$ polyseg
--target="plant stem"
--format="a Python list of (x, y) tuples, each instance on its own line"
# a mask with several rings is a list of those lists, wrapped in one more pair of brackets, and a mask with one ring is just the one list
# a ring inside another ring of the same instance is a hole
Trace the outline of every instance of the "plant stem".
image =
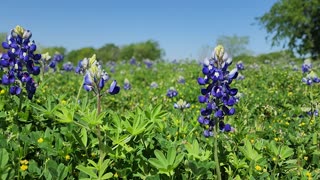
[(221, 176), (220, 167), (218, 156), (218, 137), (217, 132), (218, 124), (216, 124), (214, 128), (214, 159), (216, 163), (216, 169), (217, 179), (220, 180), (221, 180)]
[(76, 102), (75, 102), (77, 105), (81, 91), (82, 88), (84, 83), (84, 78), (79, 88), (78, 93), (76, 98)]
[[(101, 133), (100, 127), (98, 124), (96, 127), (98, 142), (99, 144), (100, 159), (103, 158), (104, 158), (103, 151), (103, 146), (102, 142)], [(101, 112), (101, 98), (99, 90), (96, 96), (97, 96), (97, 115), (98, 117)]]

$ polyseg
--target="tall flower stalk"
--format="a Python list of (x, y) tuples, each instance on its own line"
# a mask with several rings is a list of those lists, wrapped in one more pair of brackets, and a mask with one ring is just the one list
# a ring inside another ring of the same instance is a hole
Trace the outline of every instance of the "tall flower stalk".
[(204, 136), (207, 137), (214, 136), (214, 157), (216, 164), (216, 170), (217, 178), (221, 180), (221, 174), (218, 156), (218, 138), (217, 134), (219, 131), (223, 132), (227, 132), (234, 131), (234, 128), (229, 124), (225, 124), (224, 119), (225, 116), (229, 116), (235, 114), (235, 108), (231, 107), (238, 101), (235, 96), (238, 91), (236, 88), (231, 88), (230, 85), (235, 78), (237, 78), (238, 72), (237, 68), (233, 69), (229, 72), (228, 68), (232, 63), (232, 59), (224, 50), (224, 46), (218, 45), (214, 50), (210, 59), (205, 59), (202, 70), (204, 77), (199, 77), (198, 80), (199, 85), (203, 85), (207, 87), (201, 89), (201, 93), (202, 95), (198, 97), (199, 102), (204, 104), (207, 106), (201, 109), (200, 114), (198, 121), (204, 128)]
[(32, 34), (31, 31), (27, 30), (20, 26), (16, 26), (11, 32), (7, 38), (5, 42), (2, 42), (2, 47), (8, 51), (2, 54), (0, 58), (0, 68), (4, 71), (1, 81), (0, 79), (1, 84), (11, 87), (9, 89), (10, 94), (19, 96), (20, 100), (20, 104), (18, 110), (19, 112), (21, 109), (23, 94), (23, 89), (26, 89), (27, 97), (31, 100), (35, 94), (37, 85), (31, 75), (39, 75), (40, 71), (40, 67), (34, 64), (39, 64), (39, 60), (41, 59), (41, 55), (35, 53), (37, 47), (34, 41), (31, 41)]
[[(82, 72), (85, 74), (83, 84), (83, 88), (87, 91), (95, 92), (93, 93), (95, 94), (97, 101), (97, 116), (99, 116), (101, 112), (101, 98), (104, 94), (108, 93), (112, 95), (119, 93), (120, 89), (120, 88), (115, 80), (111, 83), (109, 90), (105, 91), (103, 91), (105, 84), (109, 79), (109, 78), (108, 74), (104, 71), (99, 63), (96, 59), (96, 55), (94, 55), (89, 59), (86, 58), (80, 62), (81, 67), (77, 67), (77, 71)], [(103, 157), (103, 146), (101, 133), (99, 123), (96, 127), (96, 133), (98, 138), (99, 144), (100, 153), (100, 157)]]

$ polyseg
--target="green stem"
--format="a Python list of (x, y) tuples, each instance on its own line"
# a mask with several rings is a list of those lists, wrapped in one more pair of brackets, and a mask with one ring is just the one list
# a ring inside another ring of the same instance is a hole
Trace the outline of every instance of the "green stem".
[(216, 169), (217, 179), (220, 180), (221, 180), (221, 174), (219, 161), (218, 156), (218, 136), (217, 132), (218, 124), (216, 124), (214, 128), (214, 159), (216, 163)]
[[(100, 159), (102, 160), (104, 160), (100, 158), (104, 158), (103, 150), (103, 146), (101, 132), (100, 127), (98, 124), (96, 127), (96, 131), (99, 144)], [(101, 98), (99, 90), (96, 96), (97, 96), (97, 115), (98, 117), (101, 112)]]
[(81, 90), (83, 88), (84, 80), (84, 78), (79, 88), (78, 93), (76, 98), (76, 102), (77, 104), (80, 96)]

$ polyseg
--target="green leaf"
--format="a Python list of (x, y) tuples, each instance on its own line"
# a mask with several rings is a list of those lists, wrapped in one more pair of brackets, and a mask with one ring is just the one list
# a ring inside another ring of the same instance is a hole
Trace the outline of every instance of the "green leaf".
[(162, 152), (158, 150), (155, 150), (154, 153), (157, 158), (162, 165), (163, 167), (167, 167), (168, 166), (168, 162), (166, 158)]
[(82, 165), (77, 165), (79, 166), (75, 167), (84, 173), (88, 175), (92, 178), (98, 178), (98, 177), (94, 171), (94, 168), (92, 167), (86, 167)]
[(81, 133), (81, 140), (84, 146), (87, 147), (87, 140), (88, 142), (87, 132), (86, 128), (81, 128), (80, 135)]
[(66, 166), (64, 164), (60, 163), (57, 169), (58, 175), (58, 179), (65, 179), (67, 177), (68, 173), (68, 168), (66, 168)]
[(150, 164), (157, 168), (159, 170), (160, 169), (164, 169), (168, 167), (164, 165), (157, 159), (155, 158), (151, 158), (148, 160)]
[(9, 154), (6, 149), (2, 148), (0, 150), (0, 167), (1, 169), (5, 168), (6, 164), (7, 165), (9, 158)]
[(113, 177), (113, 175), (110, 171), (109, 173), (104, 174), (101, 179), (109, 179)]
[(293, 155), (294, 153), (293, 149), (286, 146), (282, 146), (280, 152), (280, 154), (279, 155), (282, 160), (283, 160)]
[(171, 147), (168, 152), (167, 157), (167, 161), (169, 165), (173, 165), (176, 157), (176, 149), (172, 147)]
[(175, 160), (173, 165), (173, 169), (175, 169), (180, 163), (183, 159), (184, 158), (184, 154), (180, 153), (179, 153)]

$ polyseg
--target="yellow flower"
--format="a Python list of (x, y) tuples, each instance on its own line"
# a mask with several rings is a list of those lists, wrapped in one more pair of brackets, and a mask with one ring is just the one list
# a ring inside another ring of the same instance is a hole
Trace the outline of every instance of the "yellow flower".
[(63, 105), (65, 105), (67, 102), (68, 101), (62, 100), (61, 103)]
[(38, 143), (42, 143), (44, 141), (43, 138), (39, 138), (37, 141)]
[(5, 93), (5, 90), (3, 88), (0, 92), (1, 95)]
[(20, 164), (25, 165), (29, 164), (28, 163), (28, 160), (22, 160), (21, 159)]
[(66, 160), (70, 160), (70, 155), (66, 155), (65, 158)]
[(24, 33), (25, 29), (24, 31), (24, 28), (18, 25), (17, 25), (14, 30), (14, 32), (18, 35), (22, 37)]
[(118, 178), (118, 174), (116, 172), (114, 175), (115, 178)]
[(254, 139), (252, 139), (249, 141), (253, 144), (254, 143)]
[(307, 162), (308, 158), (307, 156), (306, 156), (304, 156), (304, 160), (306, 160)]
[(257, 165), (256, 164), (255, 168), (257, 171), (261, 171), (262, 170), (261, 166)]
[(312, 174), (308, 171), (306, 174), (306, 176), (309, 178), (307, 179), (312, 179)]
[(28, 169), (28, 166), (23, 164), (23, 165), (20, 166), (20, 168), (23, 172), (24, 171)]
[(292, 92), (288, 92), (288, 96), (292, 96), (294, 94)]

